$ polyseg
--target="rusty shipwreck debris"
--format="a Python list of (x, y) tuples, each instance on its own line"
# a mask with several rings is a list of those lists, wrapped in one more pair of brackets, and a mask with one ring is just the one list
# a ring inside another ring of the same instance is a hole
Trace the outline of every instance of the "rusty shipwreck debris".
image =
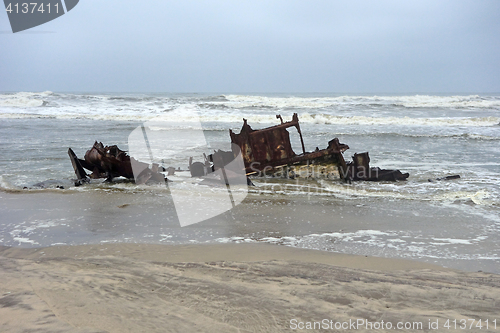
[[(109, 146), (105, 146), (100, 142), (96, 141), (91, 149), (85, 153), (84, 159), (79, 159), (70, 147), (68, 150), (68, 154), (72, 163), (77, 179), (74, 185), (79, 186), (90, 179), (105, 178), (109, 181), (116, 177), (123, 177), (129, 179), (134, 179), (134, 175), (132, 165), (143, 170), (135, 179), (135, 183), (142, 184), (148, 182), (158, 182), (165, 181), (164, 176), (159, 171), (159, 165), (154, 163), (150, 169), (149, 164), (138, 161), (120, 149), (115, 145)], [(92, 172), (89, 176), (86, 172), (85, 169)]]
[[(356, 180), (379, 181), (388, 181), (405, 180), (409, 177), (409, 173), (402, 173), (398, 170), (386, 170), (369, 166), (370, 159), (368, 153), (354, 154), (352, 162), (346, 162), (342, 153), (349, 149), (348, 145), (340, 143), (337, 137), (328, 142), (327, 148), (321, 150), (317, 147), (314, 152), (306, 152), (297, 114), (293, 113), (292, 121), (284, 122), (280, 115), (275, 116), (281, 120), (281, 124), (258, 130), (252, 129), (245, 118), (241, 131), (237, 134), (230, 130), (231, 142), (237, 145), (242, 154), (247, 175), (262, 176), (280, 176), (288, 178), (327, 178), (332, 179), (339, 178), (349, 181)], [(302, 153), (297, 154), (293, 151), (290, 139), (290, 135), (287, 129), (295, 126), (300, 138)]]
[[(234, 149), (234, 151), (222, 151), (220, 149), (209, 155), (203, 154), (204, 158), (204, 163), (200, 162), (193, 162), (192, 156), (189, 160), (189, 169), (191, 177), (202, 178), (203, 180), (200, 184), (219, 183), (229, 185), (241, 184), (254, 185), (245, 173), (245, 167), (241, 159), (236, 158), (239, 153), (239, 149)], [(236, 161), (241, 161), (241, 163), (237, 163)]]
[(432, 182), (436, 180), (437, 181), (448, 180), (452, 180), (459, 179), (462, 177), (459, 175), (449, 175), (451, 176), (447, 176), (434, 179), (428, 179), (429, 182)]
[(393, 170), (381, 169), (377, 167), (370, 167), (369, 164), (370, 160), (368, 152), (357, 154), (355, 153), (353, 157), (353, 161), (348, 163), (344, 175), (344, 179), (349, 180), (383, 181), (392, 181), (405, 180), (409, 177), (409, 173), (403, 173), (399, 170)]
[[(245, 118), (241, 131), (237, 134), (229, 130), (232, 147), (231, 151), (218, 150), (207, 156), (203, 154), (204, 162), (193, 162), (192, 156), (189, 160), (189, 170), (191, 177), (202, 178), (208, 182), (219, 181), (227, 184), (242, 183), (253, 184), (247, 176), (258, 177), (307, 178), (342, 179), (348, 182), (361, 180), (370, 181), (393, 181), (406, 180), (410, 175), (397, 170), (387, 170), (369, 166), (370, 160), (368, 152), (354, 154), (352, 161), (345, 162), (343, 153), (350, 148), (347, 144), (340, 143), (338, 138), (331, 139), (325, 149), (316, 148), (314, 152), (306, 152), (297, 114), (293, 113), (292, 121), (284, 122), (280, 115), (275, 116), (282, 122), (277, 125), (257, 130), (252, 129)], [(91, 149), (87, 151), (83, 159), (79, 159), (70, 147), (68, 151), (77, 179), (75, 185), (79, 186), (90, 179), (105, 178), (109, 181), (116, 177), (123, 177), (134, 180), (138, 184), (149, 182), (163, 182), (167, 180), (161, 172), (167, 171), (170, 176), (176, 171), (183, 171), (172, 167), (164, 168), (156, 164), (151, 165), (139, 161), (130, 156), (115, 145), (111, 146), (105, 146), (100, 142), (96, 141)], [(293, 151), (288, 129), (294, 127), (300, 137), (301, 153), (297, 153)], [(243, 162), (235, 162), (240, 152)], [(134, 179), (134, 170), (142, 170)], [(85, 170), (92, 171), (89, 176)]]

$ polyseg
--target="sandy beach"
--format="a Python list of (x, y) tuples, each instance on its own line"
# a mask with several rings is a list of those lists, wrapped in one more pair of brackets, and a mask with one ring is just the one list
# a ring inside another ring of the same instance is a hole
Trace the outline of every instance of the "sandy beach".
[[(467, 320), (467, 331), (495, 332), (494, 319), (499, 327), (500, 276), (495, 274), (462, 272), (420, 262), (348, 255), (262, 244), (176, 245), (108, 244), (104, 245), (61, 246), (33, 249), (0, 247), (0, 332), (231, 332), (356, 331), (417, 331), (453, 331), (460, 326), (460, 320)], [(476, 327), (480, 318), (482, 329)]]

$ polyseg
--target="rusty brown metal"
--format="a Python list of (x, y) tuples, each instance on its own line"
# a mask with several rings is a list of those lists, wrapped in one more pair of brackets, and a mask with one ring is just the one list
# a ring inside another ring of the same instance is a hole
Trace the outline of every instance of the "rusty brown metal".
[[(78, 179), (77, 181), (80, 186), (87, 177), (94, 179), (101, 178), (106, 178), (110, 181), (116, 177), (122, 177), (130, 179), (134, 179), (132, 163), (143, 171), (135, 178), (136, 183), (144, 183), (150, 180), (154, 180), (155, 182), (164, 181), (165, 179), (159, 171), (159, 165), (154, 163), (150, 169), (149, 164), (138, 161), (131, 157), (124, 151), (120, 149), (115, 145), (109, 146), (105, 146), (100, 142), (96, 141), (91, 149), (87, 151), (83, 159), (78, 159), (76, 155), (70, 147), (68, 151), (71, 161)], [(87, 169), (93, 173), (87, 175), (83, 169)]]
[(364, 153), (354, 154), (353, 161), (348, 163), (346, 167), (346, 172), (344, 178), (349, 180), (382, 181), (394, 181), (405, 180), (409, 177), (409, 173), (403, 173), (399, 170), (393, 170), (381, 169), (377, 167), (370, 167), (369, 162), (370, 162), (369, 153), (365, 151)]
[[(225, 167), (241, 152), (243, 158), (246, 175), (251, 175), (296, 178), (340, 178), (347, 181), (356, 180), (378, 181), (383, 180), (390, 181), (405, 180), (409, 177), (409, 173), (402, 173), (398, 170), (386, 170), (369, 166), (370, 160), (368, 152), (358, 154), (354, 154), (352, 163), (344, 160), (343, 154), (350, 146), (340, 143), (338, 138), (329, 141), (327, 148), (323, 149), (316, 148), (314, 152), (306, 152), (297, 114), (293, 113), (292, 121), (284, 122), (280, 114), (275, 117), (280, 120), (280, 124), (266, 128), (257, 130), (252, 129), (245, 118), (241, 131), (237, 134), (230, 130), (230, 134), (232, 145), (232, 151), (216, 151), (208, 156), (204, 155), (204, 162), (193, 162), (191, 157), (189, 161), (189, 167), (192, 177), (204, 177), (218, 169), (222, 169), (226, 183), (231, 174), (226, 175)], [(101, 143), (96, 141), (91, 149), (86, 152), (84, 159), (78, 159), (70, 147), (68, 152), (80, 185), (88, 178), (106, 178), (110, 180), (115, 177), (122, 177), (133, 179), (139, 184), (153, 181), (161, 182), (166, 180), (159, 170), (159, 165), (154, 163), (150, 169), (149, 164), (138, 161), (129, 156), (115, 145), (106, 147)], [(288, 129), (295, 126), (300, 138), (303, 153), (297, 154), (292, 150)], [(135, 170), (143, 170), (134, 178), (132, 164)], [(175, 169), (171, 166), (168, 170), (169, 175), (174, 174)], [(86, 175), (85, 169), (92, 171), (91, 175)], [(247, 184), (251, 183), (247, 177)]]
[[(317, 147), (315, 152), (306, 152), (299, 123), (298, 116), (295, 112), (291, 121), (284, 122), (280, 114), (275, 117), (281, 121), (281, 124), (258, 130), (252, 129), (247, 123), (246, 118), (239, 134), (230, 131), (231, 141), (240, 148), (245, 164), (245, 168), (248, 175), (254, 174), (267, 175), (267, 172), (273, 172), (279, 169), (287, 169), (278, 171), (282, 175), (296, 177), (298, 171), (303, 170), (317, 174), (305, 176), (309, 178), (321, 178), (326, 175), (330, 178), (332, 165), (336, 165), (339, 178), (349, 181), (356, 180), (378, 181), (383, 180), (392, 181), (408, 179), (409, 173), (402, 173), (398, 170), (387, 170), (369, 166), (370, 159), (368, 153), (354, 154), (352, 163), (344, 160), (343, 154), (349, 147), (345, 144), (340, 143), (338, 137), (328, 142), (328, 147), (321, 150)], [(288, 128), (295, 127), (299, 133), (303, 153), (298, 155), (292, 150)], [(318, 175), (314, 170), (320, 170)], [(316, 169), (310, 166), (317, 166)]]
[(103, 147), (105, 146), (101, 143), (96, 141), (91, 149), (86, 152), (84, 159), (88, 167), (84, 165), (83, 166), (92, 171), (91, 178), (112, 178), (120, 176), (127, 178), (134, 178), (131, 162), (130, 163), (130, 158), (126, 152), (119, 149), (116, 145)]
[[(236, 134), (230, 130), (230, 134), (232, 142), (238, 145), (241, 150), (245, 165), (255, 162), (265, 165), (274, 161), (284, 160), (292, 158), (296, 156), (295, 152), (292, 149), (290, 141), (289, 133), (286, 128), (295, 126), (299, 130), (298, 119), (297, 113), (293, 115), (292, 121), (288, 122), (283, 122), (279, 125), (274, 126), (260, 130), (254, 130), (247, 124), (247, 120), (243, 119), (244, 123), (240, 133)], [(300, 136), (302, 142), (302, 137), (299, 131)]]
[[(265, 170), (269, 171), (277, 167), (285, 165), (325, 163), (334, 163), (339, 165), (345, 171), (346, 164), (341, 153), (349, 148), (347, 145), (339, 143), (337, 138), (331, 141), (326, 149), (320, 150), (318, 149), (314, 152), (306, 152), (297, 114), (294, 113), (291, 121), (283, 122), (282, 116), (278, 115), (276, 117), (281, 120), (281, 124), (258, 130), (252, 129), (248, 124), (246, 119), (243, 119), (244, 123), (239, 135), (230, 130), (231, 141), (240, 148), (245, 164), (247, 174), (250, 174)], [(297, 155), (293, 150), (291, 146), (289, 132), (286, 128), (295, 127), (300, 137), (302, 149), (302, 154)], [(338, 172), (342, 175), (346, 172)]]

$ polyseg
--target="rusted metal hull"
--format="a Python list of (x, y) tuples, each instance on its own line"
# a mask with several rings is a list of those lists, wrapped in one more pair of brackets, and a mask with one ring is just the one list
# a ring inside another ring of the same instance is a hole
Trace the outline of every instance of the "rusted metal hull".
[(121, 176), (129, 179), (134, 178), (130, 157), (126, 153), (126, 152), (119, 149), (116, 145), (103, 147), (105, 146), (101, 143), (96, 141), (91, 149), (87, 151), (84, 157), (85, 164), (84, 167), (92, 171), (90, 178), (112, 178)]
[[(245, 165), (245, 170), (248, 175), (266, 176), (270, 173), (280, 172), (281, 169), (286, 170), (282, 173), (289, 176), (295, 177), (302, 173), (297, 172), (298, 166), (321, 165), (335, 165), (344, 168), (345, 164), (342, 153), (349, 148), (347, 145), (339, 143), (337, 138), (330, 141), (327, 148), (310, 152), (305, 151), (303, 139), (299, 123), (298, 116), (295, 112), (290, 122), (283, 122), (282, 118), (278, 114), (277, 118), (281, 120), (281, 124), (260, 130), (255, 130), (250, 127), (245, 118), (243, 126), (239, 134), (234, 133), (230, 129), (230, 135), (232, 143), (238, 146), (242, 154)], [(296, 154), (291, 147), (289, 131), (286, 128), (295, 127), (300, 137), (302, 149), (302, 154)], [(320, 174), (325, 174), (325, 167), (321, 168)]]
[[(230, 130), (232, 151), (216, 151), (212, 154), (204, 157), (204, 162), (193, 162), (191, 157), (189, 163), (189, 170), (192, 177), (208, 177), (217, 170), (222, 169), (226, 185), (231, 177), (240, 179), (236, 176), (244, 169), (247, 176), (267, 177), (304, 178), (343, 179), (347, 181), (392, 181), (405, 180), (409, 177), (409, 173), (403, 173), (398, 170), (386, 170), (369, 166), (370, 159), (368, 153), (354, 154), (352, 163), (344, 160), (343, 153), (350, 147), (345, 144), (340, 143), (338, 138), (329, 141), (327, 148), (323, 149), (316, 148), (314, 152), (306, 152), (297, 114), (295, 113), (290, 121), (284, 122), (280, 115), (275, 116), (281, 120), (281, 124), (258, 130), (251, 129), (245, 118), (241, 131), (237, 134)], [(123, 177), (133, 179), (139, 184), (145, 183), (150, 181), (159, 182), (165, 181), (164, 176), (160, 173), (158, 164), (150, 165), (133, 159), (115, 145), (106, 147), (101, 143), (96, 141), (91, 149), (87, 151), (83, 160), (78, 158), (70, 148), (68, 152), (76, 175), (80, 184), (89, 178), (106, 178), (110, 180), (116, 177)], [(293, 151), (290, 140), (290, 135), (287, 128), (295, 127), (300, 137), (302, 153), (298, 154)], [(244, 164), (237, 163), (237, 170), (226, 170), (228, 165), (241, 153)], [(171, 166), (168, 173), (172, 175), (175, 169)], [(134, 177), (133, 169), (140, 173)], [(84, 169), (91, 171), (89, 176)], [(251, 183), (247, 177), (247, 183)]]
[[(138, 161), (130, 157), (126, 152), (119, 149), (116, 145), (110, 146), (105, 146), (100, 142), (96, 141), (91, 149), (87, 151), (83, 160), (78, 158), (71, 148), (68, 149), (68, 153), (77, 177), (76, 185), (80, 185), (90, 178), (92, 179), (105, 178), (109, 181), (116, 177), (122, 177), (130, 179), (135, 179), (136, 183), (140, 184), (152, 180), (157, 181), (164, 181), (165, 179), (158, 169), (158, 165), (154, 165), (149, 169), (149, 164)], [(132, 164), (139, 169), (143, 170), (136, 178), (133, 171)], [(84, 169), (91, 171), (91, 175), (87, 175)]]
[[(331, 140), (326, 149), (319, 150), (318, 148), (313, 152), (305, 152), (303, 139), (299, 124), (298, 115), (294, 114), (291, 121), (285, 123), (279, 114), (277, 118), (281, 120), (281, 124), (260, 130), (255, 130), (250, 127), (245, 119), (240, 133), (236, 134), (230, 130), (231, 141), (238, 146), (244, 159), (246, 175), (261, 176), (279, 176), (289, 178), (326, 178), (331, 179), (340, 178), (347, 181), (356, 180), (378, 181), (383, 180), (394, 181), (407, 179), (409, 175), (398, 170), (386, 170), (370, 167), (368, 153), (357, 154), (353, 155), (353, 162), (344, 161), (343, 153), (350, 147), (339, 142), (338, 138)], [(295, 127), (300, 137), (302, 148), (302, 154), (297, 154), (292, 150), (288, 128)]]
[(393, 170), (381, 169), (377, 167), (370, 167), (369, 162), (370, 162), (369, 153), (365, 151), (365, 153), (354, 154), (353, 161), (348, 163), (346, 167), (346, 172), (343, 178), (356, 181), (358, 180), (373, 181), (396, 181), (405, 180), (409, 177), (409, 173), (403, 173), (398, 170)]

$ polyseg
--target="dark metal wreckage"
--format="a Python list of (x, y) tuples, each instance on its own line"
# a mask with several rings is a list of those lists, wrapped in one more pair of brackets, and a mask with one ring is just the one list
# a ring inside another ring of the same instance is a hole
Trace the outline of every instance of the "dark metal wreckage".
[[(192, 177), (199, 177), (203, 178), (231, 163), (241, 153), (244, 163), (244, 171), (247, 176), (254, 177), (280, 177), (293, 179), (298, 178), (314, 178), (341, 179), (348, 182), (353, 181), (400, 181), (405, 180), (409, 177), (409, 173), (403, 173), (398, 170), (388, 170), (369, 166), (370, 160), (368, 152), (354, 154), (351, 161), (345, 161), (343, 154), (349, 148), (347, 144), (340, 143), (338, 138), (332, 139), (324, 149), (317, 148), (312, 152), (306, 152), (297, 113), (294, 113), (291, 121), (284, 122), (280, 115), (275, 116), (282, 122), (280, 124), (259, 130), (252, 129), (245, 118), (239, 134), (229, 130), (233, 150), (229, 151), (218, 150), (208, 156), (204, 155), (204, 162), (193, 162), (192, 158), (189, 159), (189, 170)], [(105, 178), (109, 181), (116, 177), (122, 177), (135, 180), (138, 184), (167, 181), (161, 172), (168, 171), (169, 176), (179, 170), (172, 167), (164, 168), (155, 163), (151, 165), (137, 160), (115, 146), (105, 146), (101, 143), (96, 141), (91, 149), (87, 151), (83, 159), (79, 159), (70, 147), (68, 151), (77, 178), (76, 185), (81, 185), (90, 178)], [(289, 130), (292, 126), (296, 129), (300, 138), (301, 152), (297, 154), (292, 148)], [(134, 177), (132, 164), (139, 167), (142, 172)], [(89, 176), (85, 170), (92, 171)]]

